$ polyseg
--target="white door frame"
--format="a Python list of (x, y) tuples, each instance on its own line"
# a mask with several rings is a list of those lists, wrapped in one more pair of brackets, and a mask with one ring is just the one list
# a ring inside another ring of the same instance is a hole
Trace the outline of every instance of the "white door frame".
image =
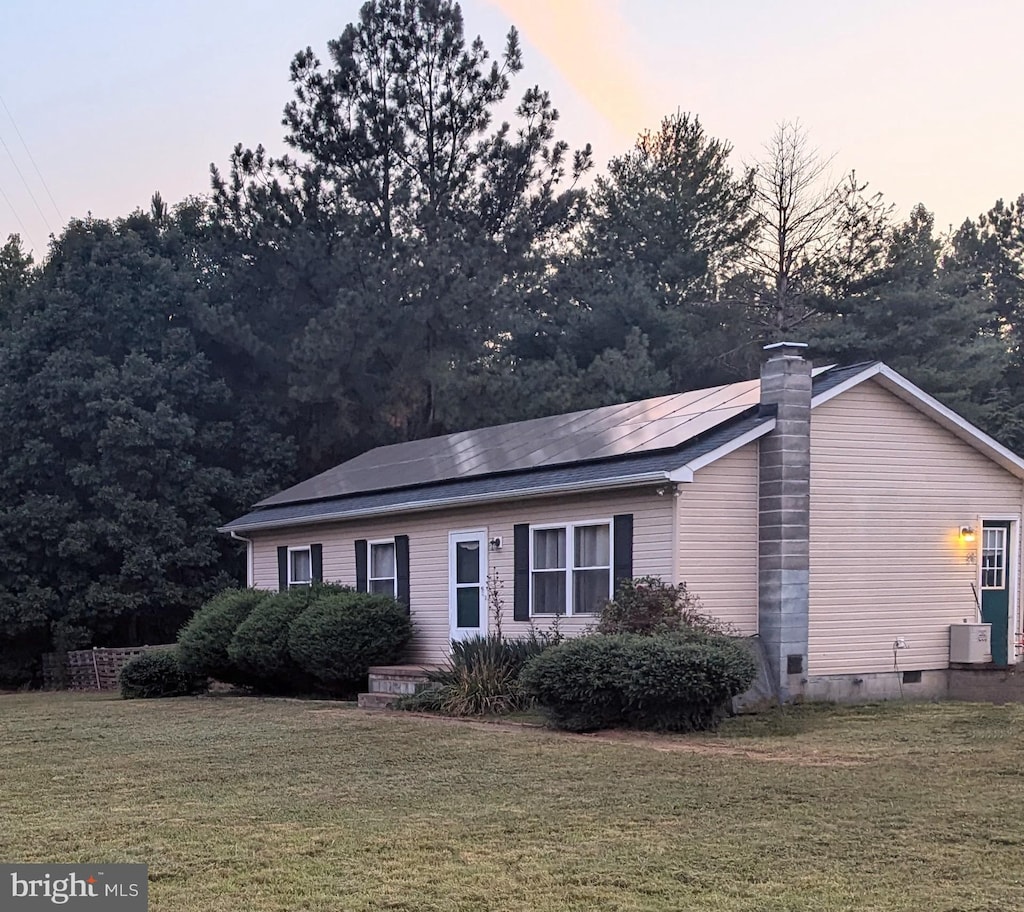
[[(449, 532), (449, 640), (459, 640), (475, 635), (486, 636), (488, 631), (487, 568), (487, 552), (488, 542), (486, 529), (456, 530)], [(476, 628), (460, 628), (457, 624), (457, 589), (467, 587), (475, 584), (461, 584), (457, 583), (456, 564), (456, 542), (473, 541), (478, 544), (479, 566), (479, 580), (478, 584), (480, 595), (480, 626)]]
[(1021, 515), (1017, 514), (983, 514), (978, 516), (976, 541), (977, 557), (976, 561), (977, 571), (976, 583), (979, 599), (984, 595), (981, 587), (983, 528), (985, 521), (1010, 523), (1008, 546), (1007, 567), (1013, 570), (1009, 595), (1009, 609), (1006, 662), (1012, 666), (1019, 662), (1015, 646), (1021, 634), (1021, 620), (1019, 600), (1021, 571), (1020, 532)]

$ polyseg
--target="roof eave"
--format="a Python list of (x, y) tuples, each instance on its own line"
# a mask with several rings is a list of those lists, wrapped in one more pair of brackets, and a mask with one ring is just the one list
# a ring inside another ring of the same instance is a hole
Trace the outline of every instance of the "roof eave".
[(580, 481), (561, 485), (545, 485), (497, 494), (488, 493), (420, 499), (399, 503), (350, 511), (341, 510), (309, 517), (287, 518), (266, 521), (234, 522), (218, 528), (221, 533), (261, 531), (287, 527), (304, 526), (369, 518), (402, 512), (426, 512), (451, 508), (514, 501), (525, 497), (565, 495), (600, 490), (619, 489), (671, 483), (673, 473), (657, 471), (597, 480)]

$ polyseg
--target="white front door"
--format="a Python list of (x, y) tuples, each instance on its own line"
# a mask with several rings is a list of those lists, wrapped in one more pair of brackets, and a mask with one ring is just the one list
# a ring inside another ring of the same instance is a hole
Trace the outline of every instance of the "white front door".
[(486, 529), (449, 533), (449, 582), (450, 640), (461, 640), (474, 635), (486, 636), (487, 631), (487, 614), (486, 581), (487, 576), (486, 551), (487, 546)]

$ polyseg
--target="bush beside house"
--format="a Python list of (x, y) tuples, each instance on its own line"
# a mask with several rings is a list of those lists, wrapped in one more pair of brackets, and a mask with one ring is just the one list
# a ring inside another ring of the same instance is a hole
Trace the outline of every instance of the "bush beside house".
[(178, 651), (184, 672), (277, 695), (317, 692), (346, 695), (358, 688), (371, 665), (399, 662), (413, 630), (406, 608), (389, 597), (355, 592), (348, 587), (331, 584), (318, 584), (277, 592), (232, 589), (223, 591), (203, 605), (180, 632)]
[(178, 656), (183, 670), (230, 684), (246, 684), (245, 675), (229, 657), (228, 648), (237, 629), (257, 605), (268, 596), (268, 592), (252, 589), (229, 589), (218, 594), (203, 604), (178, 634)]
[(321, 688), (333, 693), (352, 694), (367, 675), (370, 666), (391, 664), (399, 661), (412, 635), (412, 625), (406, 609), (391, 597), (347, 591), (332, 591), (328, 590), (312, 601), (290, 624), (287, 640), (289, 658)]
[(275, 594), (261, 601), (239, 626), (228, 647), (228, 656), (241, 673), (242, 683), (266, 693), (282, 694), (313, 691), (314, 679), (301, 668), (292, 657), (288, 647), (289, 633), (292, 622), (316, 600), (319, 594), (319, 587), (302, 587)]
[(757, 670), (752, 657), (742, 643), (729, 638), (694, 630), (652, 635), (634, 634), (596, 634), (566, 641), (533, 659), (524, 669), (519, 683), (526, 694), (534, 698), (555, 726), (575, 732), (618, 726), (677, 731), (710, 730), (719, 723), (731, 698), (749, 688)]
[(731, 698), (747, 690), (756, 675), (756, 664), (745, 644), (727, 635), (728, 628), (702, 613), (700, 600), (683, 585), (672, 586), (653, 576), (624, 581), (602, 612), (596, 633), (565, 641), (528, 662), (518, 682), (524, 695), (535, 700), (554, 726), (578, 732), (617, 726), (679, 731), (710, 730), (722, 719)]
[(206, 675), (197, 675), (187, 670), (182, 666), (176, 649), (162, 649), (144, 654), (126, 664), (120, 674), (120, 686), (122, 698), (127, 699), (173, 697), (201, 693), (207, 689), (208, 681)]

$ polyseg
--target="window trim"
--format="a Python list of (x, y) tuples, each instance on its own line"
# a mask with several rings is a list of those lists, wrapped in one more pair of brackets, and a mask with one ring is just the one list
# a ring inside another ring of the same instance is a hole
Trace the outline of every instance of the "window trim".
[[(577, 612), (573, 611), (574, 575), (576, 571), (597, 570), (608, 570), (608, 599), (613, 598), (615, 555), (615, 537), (614, 518), (598, 518), (566, 522), (529, 524), (529, 617), (551, 618), (558, 617), (580, 617), (595, 618), (600, 612)], [(561, 530), (565, 533), (566, 551), (566, 566), (563, 571), (565, 578), (565, 602), (563, 612), (537, 612), (534, 603), (534, 576), (535, 572), (552, 573), (561, 568), (541, 570), (535, 568), (534, 557), (535, 531), (548, 531)], [(608, 530), (608, 566), (576, 566), (575, 531), (578, 527), (591, 527), (604, 525)]]
[[(986, 529), (983, 524), (981, 534), (981, 558), (979, 562), (981, 591), (1007, 591), (1008, 567), (1010, 556), (1010, 529), (1000, 525), (993, 525)], [(999, 543), (992, 547), (986, 547), (985, 539), (986, 533), (998, 533)], [(986, 552), (998, 554), (1000, 558), (999, 563), (986, 567), (985, 562)], [(989, 584), (985, 582), (987, 574), (992, 574), (996, 582)]]
[[(288, 588), (299, 587), (310, 587), (313, 583), (312, 545), (288, 546), (287, 570)], [(309, 565), (309, 580), (296, 580), (293, 575), (293, 554), (305, 551)]]
[[(398, 599), (398, 573), (397, 546), (395, 537), (390, 538), (372, 539), (367, 539), (367, 556), (366, 577), (367, 593), (374, 594), (387, 594), (376, 592), (373, 588), (373, 583), (390, 579), (392, 583), (390, 597)], [(389, 545), (393, 548), (393, 575), (389, 577), (373, 577), (373, 547)]]

